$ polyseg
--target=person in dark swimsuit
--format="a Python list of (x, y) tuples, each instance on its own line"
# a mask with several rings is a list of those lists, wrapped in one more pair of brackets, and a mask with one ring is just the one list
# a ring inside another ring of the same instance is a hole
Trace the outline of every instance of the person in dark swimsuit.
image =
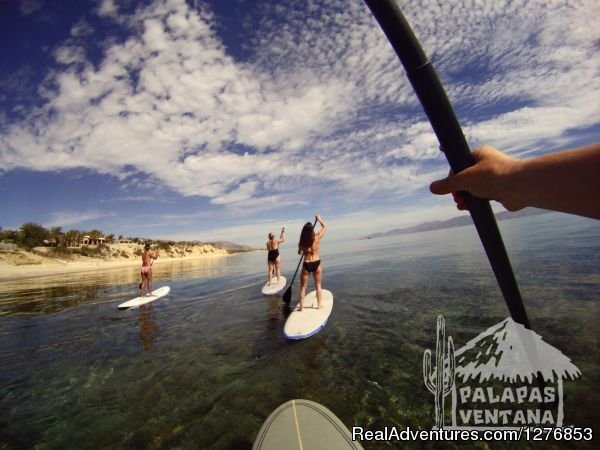
[(316, 272), (320, 265), (320, 260), (316, 260), (318, 261), (308, 262), (304, 262), (303, 265), (303, 269), (305, 269), (309, 274), (312, 273)]
[[(278, 257), (279, 257), (279, 250), (277, 249), (273, 249), (275, 250), (268, 250), (268, 262), (274, 263), (276, 262)], [(268, 236), (272, 236), (271, 234)]]
[(321, 226), (321, 230), (316, 234), (314, 230), (313, 224), (309, 222), (305, 224), (302, 230), (298, 246), (298, 254), (304, 255), (303, 269), (301, 275), (301, 282), (299, 304), (298, 311), (302, 311), (306, 288), (310, 274), (312, 273), (314, 278), (317, 294), (317, 299), (318, 307), (321, 308), (321, 303), (322, 289), (321, 284), (323, 271), (319, 253), (320, 242), (327, 228), (326, 224), (321, 218), (319, 214), (315, 218)]
[(285, 241), (285, 235), (284, 237), (285, 228), (282, 228), (279, 240), (275, 238), (273, 233), (269, 233), (268, 237), (269, 239), (266, 245), (268, 252), (267, 258), (268, 262), (268, 281), (267, 285), (271, 286), (271, 281), (273, 276), (273, 272), (275, 272), (277, 280), (277, 285), (279, 285), (280, 279), (280, 264), (279, 245)]

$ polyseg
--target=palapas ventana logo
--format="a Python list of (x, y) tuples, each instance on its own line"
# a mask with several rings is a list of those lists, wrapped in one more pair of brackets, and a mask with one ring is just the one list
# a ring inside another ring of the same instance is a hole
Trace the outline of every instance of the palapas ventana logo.
[[(493, 326), (470, 341), (463, 347), (455, 351), (452, 337), (446, 337), (444, 317), (438, 315), (435, 363), (433, 368), (431, 350), (424, 351), (423, 364), (423, 376), (425, 385), (435, 398), (435, 428), (456, 429), (475, 429), (518, 428), (522, 426), (562, 427), (564, 418), (563, 379), (574, 379), (581, 375), (579, 369), (560, 351), (542, 340), (541, 336), (508, 318)], [(451, 426), (447, 422), (445, 404), (448, 394), (451, 400)]]

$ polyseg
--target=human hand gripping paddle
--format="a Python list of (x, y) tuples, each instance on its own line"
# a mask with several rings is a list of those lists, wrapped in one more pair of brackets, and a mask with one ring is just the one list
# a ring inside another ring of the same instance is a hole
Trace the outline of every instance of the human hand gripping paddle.
[[(292, 290), (292, 286), (293, 284), (298, 271), (304, 257), (304, 255), (302, 255), (297, 266), (296, 270), (290, 283), (287, 289), (283, 295), (283, 300), (286, 304), (291, 302)], [(313, 224), (313, 228), (316, 226), (317, 220), (316, 218)]]
[[(451, 167), (455, 174), (474, 164), (474, 160), (455, 114), (432, 64), (428, 59), (405, 18), (393, 0), (364, 0), (380, 25), (402, 63), (409, 79), (421, 103)], [(478, 198), (464, 192), (464, 198), (513, 320), (530, 329), (529, 323), (519, 289), (494, 216), (488, 200)]]

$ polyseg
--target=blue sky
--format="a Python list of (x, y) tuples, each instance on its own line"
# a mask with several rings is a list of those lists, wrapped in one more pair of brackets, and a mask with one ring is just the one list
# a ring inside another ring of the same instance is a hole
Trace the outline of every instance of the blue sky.
[[(300, 2), (225, 0), (215, 2), (172, 0), (138, 2), (110, 0), (59, 2), (24, 0), (0, 2), (0, 203), (2, 228), (15, 228), (27, 221), (70, 229), (100, 229), (108, 233), (157, 238), (212, 240), (224, 239), (262, 246), (269, 231), (285, 226), (294, 234), (318, 212), (328, 220), (335, 238), (352, 238), (428, 220), (442, 220), (458, 215), (451, 198), (431, 196), (427, 185), (447, 173), (448, 167), (396, 56), (362, 0), (311, 0)], [(472, 148), (487, 142), (513, 155), (526, 157), (596, 141), (600, 135), (600, 30), (597, 25), (600, 9), (598, 1), (450, 1), (438, 2), (404, 1), (399, 3), (441, 77)]]

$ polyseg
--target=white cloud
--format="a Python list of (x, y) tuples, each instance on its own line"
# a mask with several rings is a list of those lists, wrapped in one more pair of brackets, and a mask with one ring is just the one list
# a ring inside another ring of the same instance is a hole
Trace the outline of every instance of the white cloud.
[(465, 127), (465, 131), (474, 143), (494, 142), (494, 145), (507, 151), (516, 150), (520, 153), (532, 149), (541, 139), (551, 139), (566, 143), (562, 135), (571, 129), (569, 121), (575, 121), (582, 126), (593, 126), (599, 117), (600, 109), (589, 101), (587, 105), (581, 105), (578, 109), (572, 106), (526, 107), (500, 115), (489, 120)]
[(95, 220), (115, 216), (115, 213), (90, 210), (92, 211), (60, 211), (53, 213), (47, 222), (47, 227), (56, 226), (67, 227), (95, 221)]
[(385, 232), (398, 228), (404, 228), (427, 222), (451, 218), (468, 214), (457, 210), (453, 202), (447, 198), (432, 197), (426, 200), (422, 200), (419, 206), (402, 207), (394, 211), (382, 208), (374, 208), (335, 217), (328, 222), (332, 232), (331, 239), (358, 239), (374, 233)]
[[(262, 17), (246, 17), (244, 40), (248, 53), (242, 58), (229, 52), (216, 30), (217, 18), (204, 6), (193, 9), (183, 0), (156, 1), (129, 17), (122, 16), (114, 0), (102, 0), (97, 11), (100, 16), (126, 21), (133, 33), (124, 41), (107, 40), (103, 57), (92, 64), (78, 40), (88, 35), (89, 27), (81, 21), (72, 28), (72, 38), (54, 52), (59, 67), (51, 70), (43, 90), (48, 103), (30, 113), (27, 120), (5, 127), (0, 137), (0, 164), (7, 170), (23, 166), (39, 171), (84, 167), (123, 178), (140, 171), (184, 196), (207, 196), (214, 205), (242, 214), (313, 202), (359, 204), (374, 199), (409, 196), (446, 170), (445, 160), (391, 47), (362, 2), (312, 0), (292, 9), (281, 3), (277, 8), (257, 7)], [(597, 1), (580, 1), (548, 6), (543, 2), (443, 2), (434, 4), (408, 1), (402, 7), (433, 60), (459, 110), (464, 112), (465, 133), (474, 144), (486, 142), (519, 154), (548, 139), (568, 146), (567, 132), (596, 125), (600, 114), (598, 102), (589, 101), (600, 93), (600, 56), (595, 45), (600, 35), (592, 17), (599, 17)]]
[(22, 0), (19, 4), (19, 8), (22, 15), (26, 16), (31, 14), (41, 9), (44, 5), (43, 1), (39, 0)]
[(118, 14), (118, 8), (114, 0), (101, 0), (97, 11), (100, 16), (105, 17), (116, 17)]
[(86, 21), (82, 19), (72, 27), (71, 32), (71, 36), (77, 38), (81, 38), (92, 35), (94, 31), (93, 27)]
[(63, 46), (58, 49), (55, 53), (55, 57), (56, 61), (62, 64), (67, 65), (77, 63), (84, 63), (87, 61), (86, 58), (85, 49), (81, 47), (75, 46)]
[[(325, 212), (321, 215), (328, 225), (327, 241), (337, 241), (358, 239), (377, 232), (384, 232), (397, 228), (404, 228), (424, 222), (439, 220), (468, 214), (457, 210), (452, 201), (445, 198), (431, 197), (423, 202), (417, 207), (400, 207), (392, 211), (387, 208), (379, 208), (375, 207), (357, 212), (338, 215), (329, 215)], [(273, 232), (278, 235), (282, 226), (286, 227), (286, 235), (287, 245), (295, 246), (305, 221), (315, 221), (313, 216), (282, 219), (258, 220), (247, 219), (241, 224), (214, 227), (209, 225), (202, 227), (202, 231), (194, 231), (178, 233), (171, 233), (161, 237), (179, 240), (196, 240), (207, 241), (226, 240), (251, 245), (262, 248), (266, 242), (268, 233)], [(210, 218), (206, 214), (196, 213), (188, 216), (182, 216), (170, 217), (171, 220), (195, 222), (204, 221), (204, 225)]]

